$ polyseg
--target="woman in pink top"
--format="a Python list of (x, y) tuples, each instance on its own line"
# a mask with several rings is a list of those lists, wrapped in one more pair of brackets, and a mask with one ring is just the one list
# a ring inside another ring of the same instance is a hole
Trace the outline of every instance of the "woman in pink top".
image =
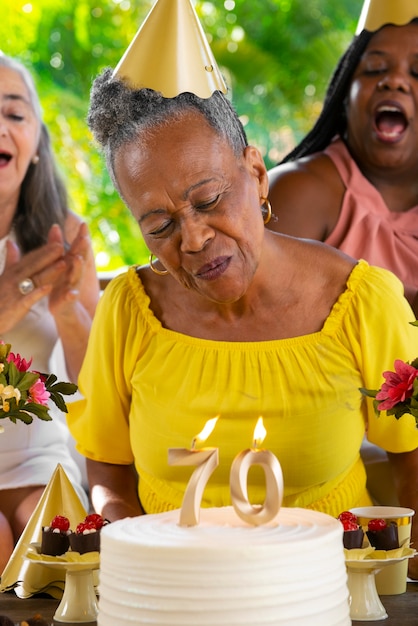
[(275, 219), (268, 226), (283, 233), (324, 241), (353, 256), (393, 271), (403, 281), (406, 296), (418, 317), (418, 19), (401, 26), (386, 24), (375, 32), (363, 30), (354, 40), (340, 61), (329, 86), (322, 112), (314, 127), (302, 141), (280, 164), (270, 171), (270, 198)]

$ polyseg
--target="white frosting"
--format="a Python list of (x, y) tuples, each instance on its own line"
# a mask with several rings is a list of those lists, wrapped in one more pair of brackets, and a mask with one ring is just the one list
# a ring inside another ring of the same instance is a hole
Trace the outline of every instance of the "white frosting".
[(202, 509), (200, 523), (194, 527), (178, 526), (179, 511), (129, 518), (112, 523), (102, 529), (101, 542), (100, 592), (98, 626), (139, 626), (143, 624), (158, 626), (295, 626), (350, 626), (346, 568), (344, 559), (341, 523), (327, 515), (304, 509), (281, 509), (275, 521), (258, 527), (248, 525), (238, 517), (231, 506), (217, 509)]

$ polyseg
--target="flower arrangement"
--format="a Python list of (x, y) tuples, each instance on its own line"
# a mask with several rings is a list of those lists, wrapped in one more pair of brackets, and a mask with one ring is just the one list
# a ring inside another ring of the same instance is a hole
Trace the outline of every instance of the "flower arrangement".
[[(381, 411), (386, 411), (388, 415), (394, 415), (396, 419), (407, 413), (413, 415), (418, 428), (418, 358), (415, 358), (411, 363), (400, 360), (395, 360), (394, 365), (394, 371), (386, 371), (382, 373), (385, 380), (380, 390), (370, 390), (362, 388), (360, 390), (363, 395), (373, 398), (375, 411), (379, 415)], [(418, 326), (418, 320), (410, 324), (414, 326)]]
[[(20, 420), (29, 425), (35, 416), (42, 420), (48, 421), (52, 420), (49, 411), (48, 401), (52, 400), (61, 411), (68, 412), (62, 395), (71, 395), (77, 391), (77, 385), (67, 382), (57, 382), (57, 377), (53, 374), (46, 375), (29, 369), (32, 363), (32, 358), (28, 361), (19, 354), (11, 353), (11, 345), (0, 341), (0, 419), (9, 419), (15, 423)], [(0, 432), (4, 429), (0, 425)]]

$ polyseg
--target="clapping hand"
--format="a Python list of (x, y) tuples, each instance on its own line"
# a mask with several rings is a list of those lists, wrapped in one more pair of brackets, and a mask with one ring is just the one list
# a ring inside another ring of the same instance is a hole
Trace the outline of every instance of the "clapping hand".
[[(65, 266), (64, 270), (60, 275), (58, 279), (53, 282), (51, 292), (49, 298), (49, 309), (54, 316), (59, 315), (65, 316), (71, 315), (75, 304), (79, 299), (82, 286), (86, 261), (91, 249), (90, 239), (88, 229), (86, 223), (81, 223), (69, 249), (64, 254), (63, 259)], [(61, 230), (54, 225), (49, 233), (48, 244), (59, 244), (64, 248), (63, 236)]]
[(52, 315), (68, 315), (78, 298), (84, 270), (84, 262), (90, 246), (90, 240), (86, 224), (82, 223), (69, 249), (65, 250), (63, 235), (58, 225), (51, 226), (47, 243), (39, 248), (22, 255), (17, 244), (11, 241), (7, 241), (5, 269), (0, 278), (1, 305), (0, 310), (0, 334), (8, 332), (25, 316), (35, 303), (49, 294), (49, 307)]
[(35, 303), (51, 292), (52, 288), (64, 273), (66, 267), (63, 244), (56, 241), (52, 241), (37, 249), (22, 255), (17, 244), (9, 240), (7, 243), (5, 267), (0, 279), (1, 304), (0, 311), (0, 334), (8, 332), (24, 317)]

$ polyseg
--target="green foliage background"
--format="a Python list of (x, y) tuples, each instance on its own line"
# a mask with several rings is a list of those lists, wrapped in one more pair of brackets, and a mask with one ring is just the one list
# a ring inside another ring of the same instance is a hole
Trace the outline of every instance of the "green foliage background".
[[(17, 57), (33, 72), (41, 99), (45, 120), (50, 130), (58, 162), (69, 189), (72, 208), (86, 219), (91, 231), (98, 270), (110, 271), (124, 265), (146, 262), (148, 254), (137, 226), (116, 193), (85, 122), (92, 80), (104, 67), (116, 65), (153, 4), (153, 0), (36, 0), (32, 2), (0, 0), (2, 7), (0, 25), (0, 49), (6, 54)], [(325, 88), (340, 56), (353, 36), (363, 0), (224, 0), (204, 1), (196, 0), (194, 4), (215, 56), (229, 83), (234, 104), (245, 125), (250, 142), (260, 148), (267, 166), (273, 166), (311, 126), (320, 110)]]

